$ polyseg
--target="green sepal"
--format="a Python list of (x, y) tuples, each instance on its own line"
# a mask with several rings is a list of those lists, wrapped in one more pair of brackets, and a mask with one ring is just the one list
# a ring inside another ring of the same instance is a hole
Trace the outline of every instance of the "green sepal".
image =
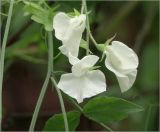
[(107, 47), (116, 36), (116, 33), (114, 36), (108, 39), (105, 43), (105, 44)]
[(81, 39), (80, 46), (81, 48), (86, 49), (87, 49), (87, 42), (83, 39)]
[(80, 12), (74, 8), (74, 12), (76, 16), (79, 16), (80, 14)]
[[(88, 46), (87, 48), (87, 41), (86, 41), (83, 39), (81, 39), (80, 46), (82, 48), (86, 50), (87, 50)], [(93, 54), (90, 50), (88, 51), (92, 54)]]
[(98, 44), (96, 45), (97, 49), (101, 52), (104, 52), (104, 50), (106, 46), (105, 44)]

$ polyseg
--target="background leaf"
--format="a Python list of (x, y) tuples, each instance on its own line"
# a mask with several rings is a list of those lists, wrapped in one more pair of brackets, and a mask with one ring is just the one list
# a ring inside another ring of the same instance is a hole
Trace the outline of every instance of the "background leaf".
[(120, 98), (110, 97), (97, 97), (88, 102), (84, 107), (84, 112), (85, 116), (97, 122), (107, 123), (108, 122), (118, 121), (123, 119), (127, 117), (128, 115), (128, 114), (141, 111), (143, 110), (143, 108), (133, 103)]
[(38, 23), (43, 24), (45, 28), (47, 31), (51, 31), (53, 30), (53, 26), (52, 23), (55, 12), (54, 11), (57, 7), (50, 9), (45, 9), (41, 7), (42, 6), (36, 4), (32, 2), (23, 2), (25, 3), (24, 10), (26, 15), (31, 14), (31, 19)]
[[(50, 118), (49, 119), (46, 123), (44, 128), (43, 131), (65, 131), (63, 116), (62, 114), (57, 114), (55, 115)], [(80, 113), (76, 111), (71, 111), (73, 112), (68, 112), (67, 115), (68, 122), (69, 128), (70, 131), (74, 131), (78, 125), (79, 124), (80, 114)]]

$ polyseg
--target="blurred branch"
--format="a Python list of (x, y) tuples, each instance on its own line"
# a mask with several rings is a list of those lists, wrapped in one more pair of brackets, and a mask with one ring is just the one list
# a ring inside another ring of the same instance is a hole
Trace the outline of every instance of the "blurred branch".
[(0, 15), (5, 16), (9, 16), (7, 14), (0, 12)]
[(151, 114), (153, 110), (153, 107), (160, 107), (155, 104), (149, 104), (147, 111), (146, 119), (145, 124), (145, 131), (149, 131), (150, 121), (150, 117), (151, 119), (152, 114)]
[(123, 20), (133, 11), (131, 10), (135, 10), (133, 9), (137, 6), (138, 2), (139, 1), (132, 1), (128, 2), (116, 12), (119, 12), (117, 14), (112, 17), (114, 18), (111, 18), (107, 27), (103, 34), (105, 34), (105, 35), (112, 31), (113, 30), (119, 25), (120, 25)]
[(152, 23), (154, 19), (155, 13), (156, 15), (156, 9), (155, 11), (156, 7), (155, 9), (156, 5), (154, 4), (155, 5), (151, 4), (150, 5), (150, 6), (148, 10), (148, 12), (145, 19), (144, 23), (142, 27), (137, 35), (134, 47), (133, 48), (136, 52), (138, 54), (141, 48), (142, 43), (149, 32), (152, 25)]
[(31, 21), (29, 21), (21, 27), (18, 31), (19, 32), (17, 32), (11, 36), (9, 40), (8, 41), (8, 45), (12, 44), (12, 43), (16, 41), (14, 40), (17, 40), (22, 33), (31, 25), (33, 21), (29, 20)]
[(22, 55), (18, 55), (17, 57), (23, 60), (31, 62), (37, 64), (47, 64), (47, 62), (45, 60), (33, 57), (34, 56), (24, 55), (26, 54)]

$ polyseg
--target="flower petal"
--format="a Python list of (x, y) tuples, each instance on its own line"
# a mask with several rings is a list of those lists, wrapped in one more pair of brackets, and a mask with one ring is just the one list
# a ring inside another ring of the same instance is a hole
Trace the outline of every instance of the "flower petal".
[(70, 64), (74, 65), (80, 61), (77, 57), (72, 56), (70, 52), (69, 54), (69, 60)]
[(67, 32), (69, 32), (69, 27), (71, 18), (64, 13), (62, 12), (60, 12), (56, 14), (53, 20), (53, 27), (55, 30), (55, 34), (56, 38), (59, 38), (57, 39), (62, 40), (66, 38)]
[(72, 73), (76, 76), (80, 76), (86, 73), (89, 69), (89, 68), (93, 67), (96, 63), (98, 61), (99, 57), (94, 55), (90, 55), (86, 56), (79, 61), (79, 62), (74, 65), (73, 65), (72, 69)]
[[(113, 64), (112, 61), (114, 61), (110, 59), (114, 59), (109, 56), (112, 56), (108, 53), (107, 52), (107, 56), (105, 60), (105, 65), (108, 69), (114, 73), (116, 74), (114, 75), (121, 77), (125, 77), (125, 75), (118, 70)], [(118, 65), (117, 64), (117, 66), (118, 66)]]
[(117, 76), (118, 81), (120, 86), (121, 92), (124, 92), (131, 88), (133, 84), (135, 81), (137, 73), (137, 70), (133, 70), (132, 72), (128, 74), (124, 77), (119, 77)]
[(53, 26), (55, 30), (55, 35), (58, 39), (62, 41), (63, 45), (60, 47), (59, 48), (64, 55), (69, 56), (69, 51), (73, 56), (77, 57), (78, 55), (80, 43), (81, 37), (82, 39), (82, 34), (85, 28), (85, 25), (86, 15), (82, 14), (80, 16), (76, 16), (73, 18), (71, 18), (64, 13), (60, 12), (62, 13), (59, 13), (54, 17)]
[(81, 63), (86, 66), (88, 67), (92, 67), (96, 64), (99, 59), (99, 57), (95, 55), (88, 55), (84, 57), (80, 60), (79, 64), (80, 63)]
[(63, 92), (67, 94), (73, 98), (75, 98), (79, 103), (82, 102), (83, 102), (83, 98), (82, 94), (83, 86), (84, 88), (82, 81), (83, 83), (83, 78), (76, 77), (71, 73), (67, 74), (63, 74), (61, 77), (59, 82), (57, 86), (59, 86), (57, 87), (63, 91)]
[(96, 95), (105, 91), (106, 91), (106, 86), (107, 88), (105, 78), (104, 73), (99, 70), (92, 70), (94, 71), (89, 71), (85, 76), (85, 85), (83, 86), (86, 86), (82, 89), (84, 89), (83, 92), (83, 98), (88, 98)]
[(124, 92), (128, 90), (133, 84), (136, 78), (137, 73), (138, 59), (137, 55), (134, 52), (134, 51), (122, 43), (117, 41), (113, 41), (112, 44), (113, 45), (108, 46), (108, 49), (106, 51), (106, 57), (107, 55), (105, 62), (106, 67), (115, 74), (118, 80), (120, 87), (121, 91)]
[(123, 72), (129, 71), (129, 70), (133, 71), (132, 70), (137, 68), (138, 64), (138, 58), (134, 51), (130, 48), (121, 42), (117, 41), (113, 41), (112, 43), (113, 44), (109, 46), (109, 49), (111, 50), (108, 51), (112, 60), (112, 63), (115, 67)]
[(58, 88), (59, 88), (65, 93), (76, 99), (78, 103), (84, 102), (83, 101), (84, 98), (88, 98), (98, 94), (102, 92), (106, 91), (106, 85), (105, 78), (104, 74), (100, 71), (99, 70), (96, 70), (88, 72), (85, 76), (79, 77), (74, 76), (72, 73), (68, 74), (66, 74), (62, 75), (60, 80), (58, 84)]

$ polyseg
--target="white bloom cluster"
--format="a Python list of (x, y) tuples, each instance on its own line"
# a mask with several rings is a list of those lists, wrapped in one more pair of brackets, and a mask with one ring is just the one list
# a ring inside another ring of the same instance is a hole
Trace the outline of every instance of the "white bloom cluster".
[[(57, 39), (61, 40), (63, 45), (59, 48), (61, 52), (69, 58), (69, 61), (72, 65), (72, 73), (64, 74), (62, 75), (58, 84), (58, 88), (62, 90), (65, 93), (76, 99), (79, 103), (83, 102), (83, 98), (88, 98), (96, 95), (102, 92), (106, 91), (106, 83), (104, 73), (99, 70), (94, 70), (94, 66), (97, 62), (99, 59), (99, 57), (95, 55), (88, 55), (83, 58), (79, 61), (78, 57), (80, 42), (82, 38), (82, 33), (84, 32), (86, 23), (85, 24), (86, 19), (86, 15), (84, 14), (80, 14), (79, 16), (71, 17), (70, 17), (66, 14), (62, 12), (61, 12), (57, 14), (56, 15), (53, 20), (53, 27), (55, 31), (55, 35)], [(118, 80), (120, 87), (121, 91), (124, 92), (128, 90), (133, 84), (136, 78), (137, 72), (138, 62), (138, 58), (134, 51), (130, 48), (121, 42), (117, 41), (112, 41), (111, 45), (107, 46), (104, 52), (106, 56), (105, 64), (107, 68), (115, 74)]]

